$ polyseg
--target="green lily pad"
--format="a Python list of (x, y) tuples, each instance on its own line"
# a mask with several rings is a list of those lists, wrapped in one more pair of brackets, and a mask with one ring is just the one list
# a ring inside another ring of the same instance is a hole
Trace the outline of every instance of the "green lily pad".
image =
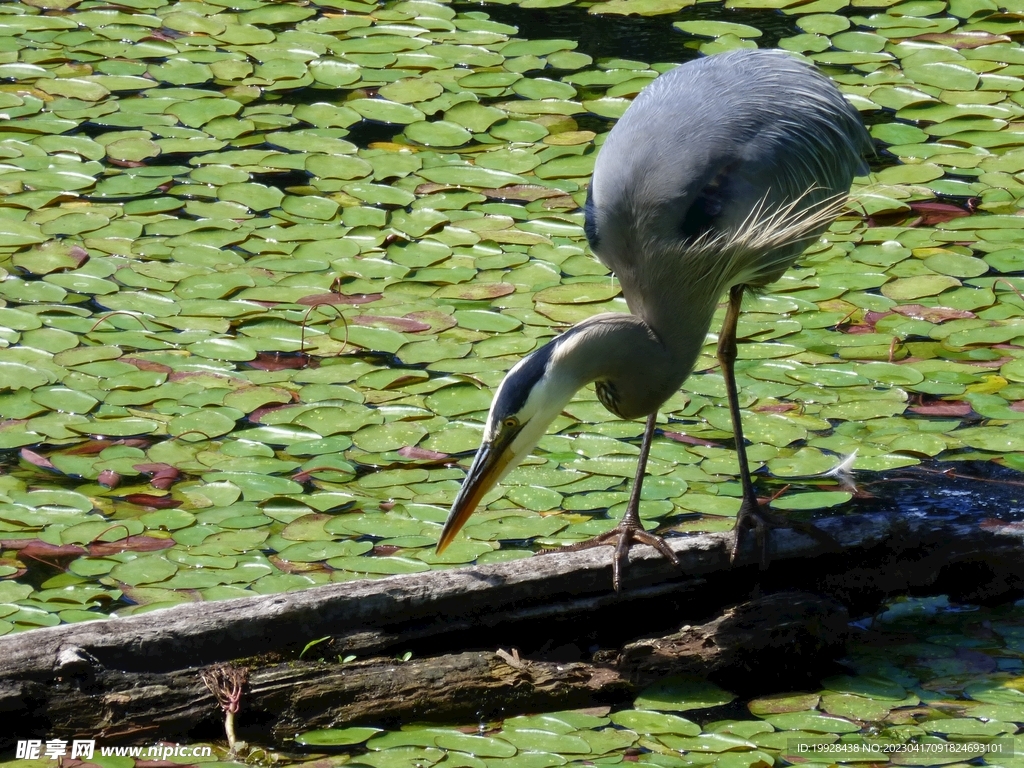
[(42, 233), (39, 226), (31, 223), (4, 218), (0, 220), (0, 246), (24, 246), (44, 242), (47, 238)]
[(943, 275), (929, 275), (904, 278), (886, 284), (882, 289), (883, 295), (898, 301), (906, 302), (924, 297), (936, 295), (950, 288), (960, 286), (960, 281), (954, 277)]
[(648, 687), (635, 699), (634, 706), (639, 710), (672, 711), (684, 711), (698, 709), (705, 709), (730, 703), (736, 696), (709, 682), (701, 679), (673, 676)]
[(684, 718), (659, 712), (639, 710), (624, 710), (611, 715), (612, 722), (629, 729), (646, 734), (672, 734), (680, 736), (697, 736), (701, 731), (700, 726)]
[(674, 13), (695, 4), (695, 0), (608, 0), (604, 2), (597, 3), (589, 8), (588, 12), (594, 14), (615, 14), (626, 15), (635, 14), (643, 16), (649, 16)]
[(884, 702), (850, 694), (823, 695), (821, 706), (826, 713), (846, 718), (864, 721), (879, 721), (884, 719), (889, 713), (891, 706)]
[(416, 573), (430, 570), (430, 566), (419, 560), (395, 556), (387, 557), (362, 557), (347, 556), (331, 558), (327, 562), (331, 567), (352, 572), (383, 575), (390, 575), (408, 573)]
[(457, 186), (466, 186), (486, 188), (498, 188), (514, 184), (524, 184), (528, 181), (522, 176), (497, 170), (472, 166), (439, 166), (421, 171), (421, 175), (429, 181)]
[(512, 745), (514, 749), (530, 752), (550, 752), (558, 754), (589, 754), (591, 750), (589, 743), (581, 737), (572, 734), (552, 733), (544, 730), (526, 729), (506, 730), (501, 731), (498, 737)]
[(771, 714), (763, 716), (767, 721), (780, 730), (801, 730), (816, 733), (850, 733), (860, 730), (859, 726), (843, 718), (825, 715), (815, 712), (787, 712), (779, 714)]
[(219, 190), (218, 195), (221, 200), (239, 203), (255, 211), (261, 211), (280, 206), (284, 195), (279, 189), (260, 184), (250, 183), (243, 183), (235, 184), (224, 184)]
[(668, 734), (660, 734), (657, 739), (670, 748), (682, 752), (713, 753), (723, 753), (735, 750), (744, 750), (754, 748), (754, 744), (746, 739), (728, 734), (718, 733), (704, 733), (694, 737), (676, 736)]
[(381, 97), (398, 103), (409, 104), (425, 101), (439, 96), (444, 90), (440, 84), (420, 78), (409, 78), (389, 83), (378, 90)]
[(509, 516), (467, 525), (465, 529), (467, 537), (474, 539), (486, 541), (519, 541), (539, 537), (548, 537), (569, 526), (569, 521), (556, 516), (542, 517), (528, 517)]
[(992, 680), (973, 682), (964, 687), (964, 693), (973, 700), (991, 704), (999, 704), (1020, 705), (1024, 704), (1024, 693), (1017, 688), (1006, 684), (1010, 681), (1000, 681)]
[(575, 304), (594, 303), (606, 301), (618, 295), (620, 291), (618, 287), (607, 283), (591, 283), (575, 283), (556, 286), (539, 291), (535, 296), (535, 301), (556, 304)]
[(335, 728), (306, 731), (295, 736), (296, 743), (309, 746), (345, 746), (363, 743), (376, 734), (382, 732), (382, 729), (365, 727), (351, 727), (347, 728)]
[(455, 732), (445, 732), (437, 735), (434, 740), (435, 745), (443, 749), (453, 750), (466, 753), (480, 757), (494, 757), (498, 758), (511, 757), (519, 751), (507, 741), (500, 738), (489, 737), (466, 734)]
[(342, 541), (303, 541), (291, 545), (280, 551), (278, 555), (281, 559), (291, 562), (318, 562), (332, 558), (357, 556), (371, 550), (373, 545), (368, 542)]
[(984, 722), (974, 718), (947, 718), (942, 720), (928, 721), (922, 724), (925, 730), (931, 733), (938, 733), (961, 737), (991, 737), (1016, 732), (1016, 725), (995, 721)]
[(832, 691), (887, 701), (903, 701), (907, 695), (906, 688), (899, 684), (886, 679), (867, 675), (849, 676), (844, 675), (825, 679), (822, 684)]
[(820, 694), (777, 694), (770, 696), (753, 699), (748, 704), (748, 708), (752, 714), (761, 717), (772, 714), (808, 711), (817, 707), (820, 700)]
[(411, 124), (406, 130), (406, 135), (409, 139), (425, 146), (448, 147), (457, 147), (466, 143), (472, 138), (472, 134), (460, 124), (444, 120), (438, 121), (422, 121)]
[(0, 390), (6, 389), (15, 390), (22, 388), (30, 390), (48, 384), (52, 381), (51, 374), (24, 364), (16, 362), (0, 360)]
[(698, 36), (716, 38), (725, 35), (734, 35), (740, 38), (755, 38), (761, 36), (762, 32), (756, 28), (751, 26), (734, 22), (703, 20), (700, 21), (674, 22), (673, 27), (685, 33)]
[(969, 68), (953, 62), (933, 61), (905, 66), (904, 71), (907, 77), (913, 82), (919, 85), (928, 85), (957, 90), (970, 91), (977, 87), (979, 80), (979, 76)]
[(165, 581), (178, 572), (178, 565), (169, 561), (161, 555), (144, 555), (114, 567), (110, 572), (112, 578), (130, 585), (150, 584)]
[(333, 155), (311, 154), (305, 159), (304, 168), (311, 173), (322, 178), (341, 179), (349, 180), (364, 178), (373, 173), (373, 167), (366, 161), (358, 157), (340, 154)]
[(346, 107), (352, 110), (365, 119), (373, 120), (378, 122), (405, 125), (424, 120), (425, 116), (423, 112), (412, 106), (382, 99), (355, 99), (345, 103)]
[[(771, 503), (772, 509), (795, 510), (807, 510), (828, 508), (844, 504), (852, 498), (852, 493), (845, 491), (818, 491), (790, 494), (774, 499)], [(866, 718), (870, 720), (879, 718)]]
[[(479, 104), (475, 102), (463, 102), (452, 107), (444, 112), (444, 120), (459, 125), (474, 133), (482, 133), (488, 130), (493, 125), (506, 117), (506, 113), (496, 108)], [(541, 131), (541, 136), (546, 135), (548, 131), (532, 123), (537, 131)]]

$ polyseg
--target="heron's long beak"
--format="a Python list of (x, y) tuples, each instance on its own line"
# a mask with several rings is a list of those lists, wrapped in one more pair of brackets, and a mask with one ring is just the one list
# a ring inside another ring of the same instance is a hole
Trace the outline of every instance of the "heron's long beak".
[(437, 554), (443, 552), (476, 509), (483, 496), (492, 489), (503, 476), (507, 467), (515, 460), (515, 454), (511, 447), (511, 438), (492, 442), (485, 442), (479, 449), (447, 518), (441, 533), (436, 549)]

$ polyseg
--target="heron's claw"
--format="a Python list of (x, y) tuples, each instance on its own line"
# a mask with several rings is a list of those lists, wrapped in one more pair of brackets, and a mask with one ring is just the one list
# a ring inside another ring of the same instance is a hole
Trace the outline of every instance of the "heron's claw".
[(664, 538), (646, 531), (638, 525), (623, 521), (616, 527), (591, 539), (559, 548), (552, 552), (578, 551), (604, 545), (615, 546), (612, 560), (613, 572), (613, 587), (616, 592), (621, 592), (621, 575), (628, 563), (628, 553), (633, 543), (640, 543), (654, 548), (677, 568), (681, 566), (679, 559), (667, 543)]
[(789, 528), (803, 533), (829, 549), (835, 550), (839, 548), (839, 544), (832, 536), (807, 522), (784, 519), (770, 513), (757, 503), (744, 500), (739, 511), (734, 529), (735, 535), (733, 546), (730, 555), (730, 564), (735, 564), (741, 545), (744, 530), (753, 529), (756, 547), (759, 552), (759, 570), (765, 570), (769, 563), (768, 533), (771, 529)]

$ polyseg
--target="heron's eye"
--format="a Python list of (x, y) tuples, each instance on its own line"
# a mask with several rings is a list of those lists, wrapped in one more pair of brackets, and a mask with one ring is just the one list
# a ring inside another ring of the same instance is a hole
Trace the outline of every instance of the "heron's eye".
[(519, 421), (514, 417), (507, 417), (502, 422), (504, 427), (509, 429), (513, 429), (519, 427)]

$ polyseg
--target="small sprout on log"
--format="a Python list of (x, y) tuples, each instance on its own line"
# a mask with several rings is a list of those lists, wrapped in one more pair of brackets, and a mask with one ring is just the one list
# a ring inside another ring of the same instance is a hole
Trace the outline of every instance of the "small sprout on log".
[(246, 668), (235, 667), (228, 665), (218, 665), (201, 670), (201, 678), (209, 690), (213, 693), (225, 714), (225, 731), (229, 748), (233, 754), (238, 744), (235, 734), (234, 725), (234, 717), (239, 711), (242, 694), (248, 678), (248, 672)]
[(305, 645), (299, 655), (299, 659), (302, 659), (308, 650), (322, 643), (331, 639), (331, 636), (328, 635), (311, 641)]

